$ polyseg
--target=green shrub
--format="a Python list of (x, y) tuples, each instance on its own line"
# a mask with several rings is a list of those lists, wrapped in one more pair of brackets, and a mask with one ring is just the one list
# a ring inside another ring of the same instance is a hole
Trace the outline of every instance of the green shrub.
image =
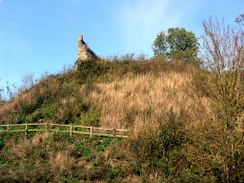
[[(130, 149), (134, 154), (136, 158), (138, 169), (139, 175), (144, 174), (148, 175), (150, 172), (155, 171), (166, 181), (166, 177), (170, 177), (173, 179), (171, 180), (176, 180), (179, 173), (186, 168), (186, 158), (184, 155), (184, 150), (188, 141), (188, 139), (184, 129), (184, 124), (182, 120), (183, 115), (183, 111), (178, 115), (175, 114), (172, 109), (171, 109), (168, 115), (166, 123), (160, 125), (158, 129), (152, 133), (144, 132), (138, 138), (130, 140)], [(174, 174), (174, 178), (171, 177)]]
[(92, 60), (87, 60), (80, 62), (77, 66), (77, 76), (81, 84), (88, 83), (93, 81), (99, 77), (102, 73), (106, 72), (107, 68), (107, 64), (105, 63), (97, 63), (96, 60), (90, 59)]

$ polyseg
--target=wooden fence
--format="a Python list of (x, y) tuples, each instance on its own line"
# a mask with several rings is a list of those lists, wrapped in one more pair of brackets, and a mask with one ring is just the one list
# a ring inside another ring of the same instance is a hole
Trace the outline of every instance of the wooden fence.
[(118, 137), (123, 138), (129, 138), (127, 137), (129, 136), (125, 135), (128, 131), (129, 130), (121, 129), (101, 128), (102, 127), (85, 126), (69, 124), (67, 125), (61, 124), (41, 123), (35, 123), (31, 124), (25, 123), (27, 124), (12, 124), (0, 125), (0, 133), (3, 132), (11, 133), (14, 132), (25, 132), (27, 136), (28, 132), (65, 132), (70, 134), (70, 138), (74, 134), (76, 134), (89, 135), (90, 137), (97, 136)]

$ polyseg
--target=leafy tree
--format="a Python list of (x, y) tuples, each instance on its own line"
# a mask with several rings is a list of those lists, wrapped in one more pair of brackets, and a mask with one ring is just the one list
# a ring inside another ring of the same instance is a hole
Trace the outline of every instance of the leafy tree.
[(194, 62), (198, 60), (197, 54), (199, 49), (199, 45), (198, 40), (193, 32), (189, 31), (188, 31), (184, 28), (169, 28), (167, 32), (163, 31), (158, 34), (152, 46), (153, 52), (154, 50), (154, 54), (157, 58), (159, 56), (164, 58), (165, 59), (179, 59), (188, 62)]

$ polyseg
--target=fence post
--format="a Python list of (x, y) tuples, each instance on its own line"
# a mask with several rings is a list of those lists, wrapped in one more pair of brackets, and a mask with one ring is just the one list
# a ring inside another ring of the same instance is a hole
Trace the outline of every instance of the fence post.
[(93, 135), (93, 128), (94, 127), (90, 126), (90, 139)]
[(72, 137), (73, 130), (73, 126), (71, 122), (70, 124), (70, 137)]
[(46, 121), (46, 132), (48, 132), (48, 123)]
[(10, 129), (10, 125), (8, 123), (7, 125), (7, 131), (11, 130)]
[(116, 136), (116, 131), (117, 133), (116, 129), (113, 129), (113, 135)]
[(26, 123), (25, 128), (26, 138), (28, 138), (28, 123)]

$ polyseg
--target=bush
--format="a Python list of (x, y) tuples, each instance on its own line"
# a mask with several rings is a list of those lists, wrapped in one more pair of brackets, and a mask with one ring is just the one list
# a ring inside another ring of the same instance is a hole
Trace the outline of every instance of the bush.
[[(142, 133), (139, 137), (131, 140), (130, 143), (130, 149), (134, 154), (136, 158), (139, 174), (150, 174), (150, 172), (156, 171), (159, 176), (165, 181), (168, 177), (173, 180), (177, 180), (177, 175), (181, 173), (182, 169), (185, 169), (186, 165), (186, 158), (184, 155), (183, 151), (188, 141), (186, 133), (184, 131), (184, 125), (182, 120), (183, 110), (179, 116), (174, 113), (172, 108), (168, 115), (166, 124), (161, 124), (157, 130), (153, 132), (146, 132)], [(175, 178), (171, 177), (173, 174)]]
[(81, 84), (93, 82), (96, 79), (103, 73), (105, 73), (107, 69), (107, 63), (97, 63), (96, 60), (92, 59), (91, 60), (87, 60), (80, 62), (77, 66), (77, 76)]

